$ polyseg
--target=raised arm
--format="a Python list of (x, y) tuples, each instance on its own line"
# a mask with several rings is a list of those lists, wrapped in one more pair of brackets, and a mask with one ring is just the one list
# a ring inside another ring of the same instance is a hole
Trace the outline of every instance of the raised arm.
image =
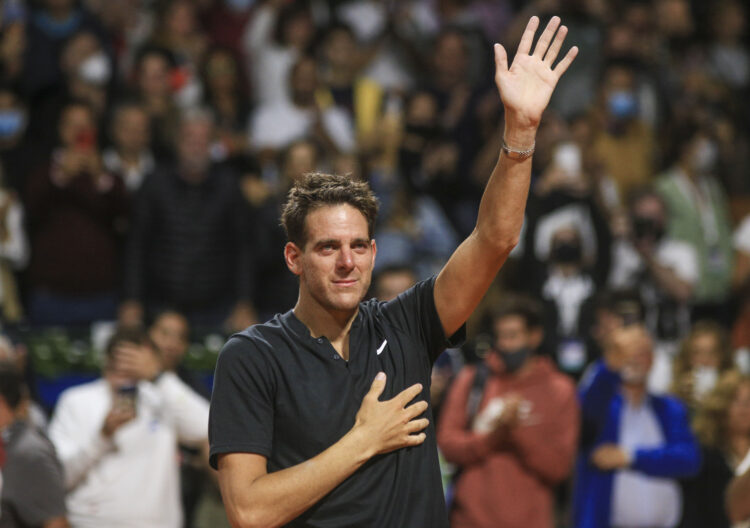
[[(523, 221), (531, 174), (531, 157), (509, 155), (503, 150), (488, 182), (480, 204), (477, 223), (473, 232), (456, 250), (437, 278), (434, 295), (438, 313), (446, 335), (451, 335), (465, 322), (476, 307), (500, 268), (517, 242)], [(534, 148), (536, 132), (543, 112), (560, 77), (572, 62), (578, 51), (576, 47), (571, 48), (561, 61), (553, 68), (567, 31), (558, 17), (553, 17), (541, 35), (532, 53), (532, 43), (540, 21), (537, 17), (531, 17), (510, 68), (504, 47), (495, 43), (496, 82), (505, 110), (504, 142), (512, 151), (526, 151)]]

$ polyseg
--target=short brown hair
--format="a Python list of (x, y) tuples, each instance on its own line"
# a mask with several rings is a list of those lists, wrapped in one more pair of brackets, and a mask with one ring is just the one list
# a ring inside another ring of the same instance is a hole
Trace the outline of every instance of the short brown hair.
[(353, 180), (347, 176), (334, 175), (315, 172), (306, 174), (298, 180), (289, 192), (282, 210), (281, 223), (285, 230), (288, 240), (303, 249), (307, 241), (306, 220), (309, 213), (321, 207), (343, 204), (348, 204), (360, 211), (367, 221), (369, 238), (373, 239), (378, 206), (377, 199), (367, 183)]

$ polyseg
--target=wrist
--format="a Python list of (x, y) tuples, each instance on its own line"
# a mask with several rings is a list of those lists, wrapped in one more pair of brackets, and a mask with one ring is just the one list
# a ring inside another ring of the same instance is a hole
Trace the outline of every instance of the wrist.
[(535, 142), (538, 125), (521, 119), (513, 118), (506, 113), (506, 119), (504, 131), (504, 139), (507, 145), (518, 150), (525, 150), (533, 147)]
[(354, 427), (340, 440), (346, 445), (349, 445), (355, 454), (357, 464), (360, 465), (366, 462), (377, 454), (377, 450), (373, 444), (372, 446), (371, 436), (367, 434), (359, 424), (355, 423)]

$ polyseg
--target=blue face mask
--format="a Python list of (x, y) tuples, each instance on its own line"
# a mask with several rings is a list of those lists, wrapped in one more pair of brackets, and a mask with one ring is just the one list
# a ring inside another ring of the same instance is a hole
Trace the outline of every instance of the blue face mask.
[(17, 135), (22, 131), (25, 125), (25, 116), (23, 112), (19, 110), (12, 110), (0, 110), (0, 139), (7, 139)]
[(607, 101), (607, 107), (610, 114), (614, 117), (620, 119), (625, 119), (635, 116), (637, 112), (637, 102), (633, 93), (629, 91), (619, 91), (609, 94)]

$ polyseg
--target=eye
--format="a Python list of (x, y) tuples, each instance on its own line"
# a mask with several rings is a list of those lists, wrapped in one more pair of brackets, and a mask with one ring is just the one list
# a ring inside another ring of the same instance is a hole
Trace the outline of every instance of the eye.
[(362, 252), (367, 251), (368, 247), (369, 249), (369, 244), (368, 244), (364, 242), (358, 242), (353, 245), (353, 249), (357, 251)]

